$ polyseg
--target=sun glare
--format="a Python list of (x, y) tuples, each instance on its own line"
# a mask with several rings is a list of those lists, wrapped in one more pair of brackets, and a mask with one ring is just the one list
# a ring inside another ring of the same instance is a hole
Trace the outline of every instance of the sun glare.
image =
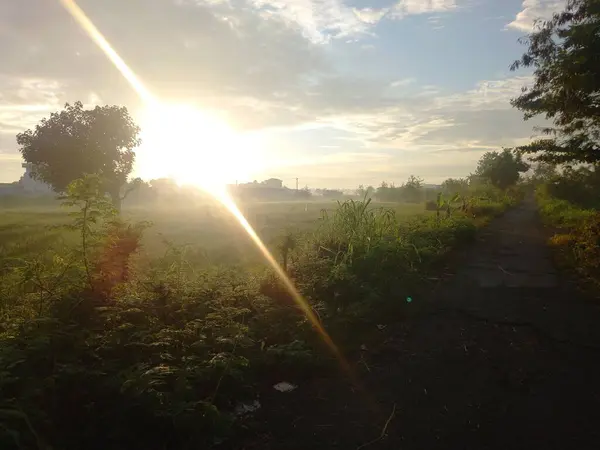
[(251, 172), (259, 167), (260, 158), (255, 138), (247, 134), (238, 133), (216, 115), (190, 106), (158, 103), (154, 103), (146, 107), (142, 114), (140, 122), (142, 130), (142, 144), (139, 155), (140, 175), (145, 178), (155, 178), (161, 176), (173, 177), (179, 184), (191, 184), (212, 192), (223, 189), (227, 183), (233, 183), (237, 180), (247, 180)]
[(146, 87), (73, 0), (60, 0), (66, 9), (123, 75), (147, 106), (142, 113), (141, 122), (143, 143), (137, 154), (138, 175), (147, 178), (171, 176), (181, 184), (193, 184), (210, 192), (236, 219), (262, 253), (292, 297), (351, 378), (356, 386), (361, 388), (352, 370), (310, 306), (295, 287), (292, 281), (267, 248), (224, 188), (231, 182), (248, 179), (248, 175), (264, 169), (267, 158), (258, 154), (264, 145), (260, 134), (237, 133), (224, 121), (219, 119), (218, 115), (186, 105), (172, 105), (159, 102)]

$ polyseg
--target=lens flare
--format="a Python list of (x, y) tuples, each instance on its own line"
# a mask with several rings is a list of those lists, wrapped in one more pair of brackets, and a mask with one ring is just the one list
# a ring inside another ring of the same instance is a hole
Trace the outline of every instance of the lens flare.
[(74, 0), (58, 0), (81, 27), (98, 46), (124, 77), (144, 102), (153, 103), (156, 101), (154, 97), (125, 62), (112, 47), (102, 34), (84, 12), (76, 3)]
[[(225, 190), (224, 186), (210, 188), (210, 193), (226, 207), (229, 212), (236, 218), (281, 280), (298, 306), (302, 311), (343, 367), (354, 381), (355, 380), (349, 365), (325, 329), (308, 303), (301, 295), (285, 272), (277, 262), (241, 212)], [(143, 101), (151, 105), (157, 103), (156, 99), (140, 80), (133, 71), (118, 54), (80, 7), (72, 0), (58, 0), (81, 27), (98, 46), (129, 83)]]
[(283, 283), (297, 305), (305, 315), (309, 321), (319, 334), (325, 343), (340, 362), (344, 368), (349, 371), (350, 368), (347, 362), (323, 326), (311, 307), (298, 291), (286, 273), (262, 241), (230, 196), (223, 190), (211, 192), (238, 221), (261, 252)]

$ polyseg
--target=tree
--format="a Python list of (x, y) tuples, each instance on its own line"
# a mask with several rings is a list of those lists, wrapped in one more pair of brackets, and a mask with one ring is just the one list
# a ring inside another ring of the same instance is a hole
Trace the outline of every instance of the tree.
[(111, 198), (116, 209), (120, 209), (122, 198), (121, 192), (133, 167), (135, 156), (134, 148), (140, 144), (139, 134), (140, 130), (131, 117), (125, 107), (111, 106), (97, 106), (93, 109), (85, 110), (81, 101), (71, 105), (67, 103), (62, 111), (51, 114), (49, 118), (45, 118), (35, 127), (17, 135), (19, 149), (25, 161), (32, 164), (34, 169), (32, 174), (35, 178), (50, 184), (56, 192), (64, 192), (72, 181), (83, 177), (87, 174), (98, 174), (102, 180), (103, 189)]
[(370, 197), (375, 193), (375, 189), (374, 187), (369, 185), (370, 186), (365, 187), (365, 186), (361, 184), (356, 191), (356, 194), (361, 198)]
[(405, 201), (409, 202), (416, 203), (422, 200), (422, 195), (423, 179), (414, 175), (410, 175), (406, 183), (401, 186), (401, 198)]
[(388, 202), (396, 201), (396, 189), (393, 183), (388, 183), (383, 181), (380, 186), (376, 189), (375, 196), (379, 201)]
[(462, 178), (456, 179), (452, 178), (448, 178), (442, 183), (441, 187), (444, 193), (449, 194), (454, 194), (458, 193), (462, 195), (468, 191), (469, 185), (468, 180)]
[(508, 149), (505, 149), (501, 152), (487, 152), (479, 160), (475, 174), (479, 178), (488, 181), (495, 186), (501, 189), (505, 189), (510, 186), (516, 184), (520, 177), (520, 173), (529, 170), (529, 166), (521, 160), (521, 156), (512, 152)]
[(523, 93), (510, 103), (523, 112), (525, 120), (540, 115), (552, 120), (553, 126), (540, 129), (546, 137), (517, 148), (520, 152), (538, 155), (533, 160), (555, 163), (600, 163), (600, 35), (600, 0), (568, 0), (566, 9), (549, 20), (540, 24), (522, 43), (528, 44), (528, 50), (521, 58), (513, 63), (511, 70), (516, 70), (521, 67), (534, 68), (534, 85), (529, 89), (523, 89)]
[(548, 163), (544, 162), (538, 162), (533, 168), (532, 180), (539, 182), (546, 182), (554, 178), (557, 174), (557, 169), (555, 164)]

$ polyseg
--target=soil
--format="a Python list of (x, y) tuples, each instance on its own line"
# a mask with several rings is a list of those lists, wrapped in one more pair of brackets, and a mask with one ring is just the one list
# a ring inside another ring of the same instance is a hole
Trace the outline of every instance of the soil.
[(479, 236), (477, 242), (451, 267), (452, 276), (440, 283), (425, 297), (411, 299), (409, 317), (390, 317), (378, 327), (379, 339), (365, 347), (352, 361), (350, 374), (344, 371), (308, 380), (282, 380), (299, 385), (295, 390), (286, 393), (267, 388), (260, 396), (261, 408), (245, 421), (251, 431), (229, 443), (235, 449), (420, 449), (600, 449), (600, 309), (597, 304), (585, 299), (555, 271), (545, 242), (547, 237), (538, 220), (533, 200), (529, 200), (491, 223)]

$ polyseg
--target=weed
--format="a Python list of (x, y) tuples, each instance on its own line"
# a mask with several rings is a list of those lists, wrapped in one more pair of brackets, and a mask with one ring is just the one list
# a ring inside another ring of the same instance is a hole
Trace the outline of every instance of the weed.
[[(201, 265), (189, 246), (167, 241), (163, 257), (144, 258), (141, 251), (150, 224), (116, 221), (93, 176), (72, 184), (63, 200), (70, 211), (71, 221), (65, 245), (37, 247), (37, 257), (25, 252), (2, 262), (0, 276), (0, 418), (0, 448), (58, 448), (66, 450), (85, 448), (131, 449), (136, 448), (208, 448), (228, 435), (236, 425), (234, 409), (238, 400), (254, 396), (258, 382), (283, 373), (300, 374), (325, 362), (320, 342), (299, 308), (271, 270), (263, 265)], [(337, 203), (335, 209), (326, 208), (318, 225), (305, 228), (303, 233), (286, 233), (275, 248), (287, 273), (324, 326), (337, 334), (336, 342), (348, 340), (360, 324), (374, 320), (377, 315), (406, 306), (402, 300), (414, 292), (437, 261), (452, 248), (474, 237), (476, 222), (457, 208), (443, 217), (426, 215), (406, 219), (399, 210), (374, 204), (368, 198)], [(273, 215), (255, 220), (270, 226)], [(283, 216), (296, 214), (285, 205)], [(494, 213), (507, 205), (495, 202)], [(233, 226), (216, 231), (235, 233)]]

